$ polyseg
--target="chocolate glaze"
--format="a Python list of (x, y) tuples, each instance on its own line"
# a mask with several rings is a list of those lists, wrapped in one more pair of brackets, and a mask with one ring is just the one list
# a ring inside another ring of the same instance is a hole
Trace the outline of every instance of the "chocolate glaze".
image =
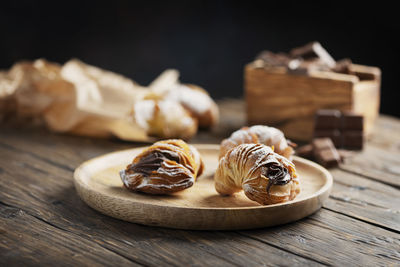
[(269, 194), (271, 186), (274, 185), (284, 185), (290, 182), (291, 181), (291, 177), (288, 171), (288, 169), (276, 162), (271, 162), (273, 163), (268, 163), (265, 167), (265, 173), (262, 174), (267, 177), (269, 179), (267, 185), (266, 190)]
[(164, 151), (154, 151), (151, 153), (141, 158), (138, 163), (134, 164), (133, 163), (129, 165), (127, 169), (131, 172), (135, 172), (145, 174), (143, 175), (148, 175), (157, 170), (161, 165), (161, 163), (167, 159), (179, 163), (180, 159), (178, 154), (174, 152), (166, 150), (162, 150)]

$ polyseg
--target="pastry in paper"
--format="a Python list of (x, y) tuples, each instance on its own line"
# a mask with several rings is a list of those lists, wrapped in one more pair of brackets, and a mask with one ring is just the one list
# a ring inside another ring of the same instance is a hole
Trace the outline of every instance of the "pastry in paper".
[[(149, 87), (144, 87), (123, 76), (88, 65), (76, 59), (70, 60), (62, 66), (40, 59), (33, 62), (23, 62), (15, 64), (9, 71), (0, 72), (0, 119), (21, 119), (32, 118), (43, 121), (49, 129), (58, 132), (65, 132), (74, 134), (101, 137), (115, 136), (123, 140), (142, 141), (151, 141), (153, 136), (159, 138), (182, 138), (187, 139), (196, 134), (198, 124), (212, 126), (219, 114), (215, 104), (205, 91), (202, 91), (208, 111), (210, 106), (215, 105), (212, 116), (205, 124), (203, 117), (205, 113), (202, 102), (185, 105), (182, 101), (173, 96), (180, 87), (184, 87), (185, 92), (192, 89), (180, 84), (177, 70), (168, 70)], [(196, 108), (204, 112), (193, 112)]]

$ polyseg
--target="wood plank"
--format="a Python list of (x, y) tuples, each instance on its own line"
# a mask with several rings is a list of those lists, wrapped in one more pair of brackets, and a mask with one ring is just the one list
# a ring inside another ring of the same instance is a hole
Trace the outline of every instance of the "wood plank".
[(377, 121), (370, 137), (363, 151), (355, 156), (347, 159), (345, 163), (340, 166), (341, 169), (347, 171), (357, 174), (400, 188), (400, 120), (389, 116), (381, 115)]
[(85, 266), (92, 266), (96, 265), (109, 266), (140, 266), (140, 265), (94, 243), (87, 240), (76, 235), (56, 228), (36, 218), (17, 208), (6, 206), (0, 203), (0, 265), (3, 266), (9, 265), (14, 266), (20, 265), (63, 266), (74, 266), (78, 265)]
[(8, 204), (19, 207), (55, 226), (66, 231), (74, 233), (103, 247), (115, 251), (127, 258), (141, 264), (150, 265), (222, 265), (220, 264), (259, 266), (266, 262), (265, 254), (269, 255), (268, 261), (273, 264), (298, 265), (312, 265), (318, 263), (314, 261), (242, 236), (231, 232), (191, 232), (147, 227), (116, 220), (102, 215), (91, 209), (82, 202), (76, 194), (72, 184), (72, 175), (70, 171), (40, 160), (29, 154), (22, 154), (12, 150), (3, 149), (0, 155), (0, 168), (2, 169), (0, 189), (0, 200)]
[[(255, 231), (251, 238), (270, 244), (267, 246), (229, 232), (222, 233), (208, 232), (191, 232), (152, 228), (121, 222), (101, 215), (87, 207), (77, 197), (71, 182), (71, 171), (83, 160), (114, 150), (129, 148), (138, 144), (51, 134), (43, 130), (29, 130), (17, 131), (0, 129), (0, 141), (3, 145), (0, 149), (0, 199), (17, 206), (33, 212), (37, 216), (61, 228), (75, 233), (107, 248), (123, 252), (124, 257), (150, 264), (193, 264), (187, 257), (197, 257), (203, 264), (232, 263), (255, 265), (266, 263), (265, 255), (268, 255), (268, 263), (282, 264), (282, 260), (286, 260), (286, 264), (316, 263), (303, 258), (306, 254), (322, 263), (339, 265), (334, 260), (336, 255), (339, 263), (354, 262), (354, 258), (370, 259), (369, 265), (375, 262), (392, 263), (399, 260), (398, 248), (400, 243), (397, 234), (347, 217), (349, 216), (384, 227), (397, 231), (399, 226), (396, 215), (398, 211), (394, 205), (398, 203), (398, 197), (391, 203), (387, 204), (388, 198), (397, 195), (396, 189), (371, 180), (365, 180), (350, 173), (343, 174), (340, 170), (332, 172), (338, 177), (333, 194), (333, 198), (325, 205), (328, 209), (348, 215), (335, 214), (328, 210), (322, 210), (310, 219), (315, 225), (308, 231), (309, 220), (304, 220), (298, 223), (280, 227)], [(395, 133), (399, 133), (397, 126), (384, 117), (377, 122), (384, 121), (388, 129), (385, 133), (376, 135), (369, 143), (368, 157), (377, 158), (380, 162), (387, 149), (389, 153), (389, 158), (383, 157), (383, 161), (396, 159), (398, 140)], [(370, 167), (363, 162), (375, 163), (364, 157), (352, 164), (364, 164), (350, 171), (378, 180), (387, 177), (388, 171), (384, 168), (373, 173), (363, 170)], [(258, 231), (282, 240), (277, 243), (270, 240), (260, 240), (257, 236)], [(399, 179), (394, 173), (386, 183), (391, 184)], [(231, 117), (231, 130), (236, 130), (234, 113)], [(186, 255), (185, 250), (197, 250), (202, 252), (197, 256), (190, 252)], [(145, 250), (142, 246), (149, 250), (161, 250), (155, 256)], [(17, 187), (3, 181), (16, 179)], [(206, 143), (208, 134), (203, 132), (199, 134)], [(243, 246), (256, 247), (251, 251), (244, 250)], [(369, 254), (365, 256), (360, 250), (363, 246)], [(345, 231), (348, 224), (352, 232), (350, 234)], [(183, 249), (176, 257), (173, 251)], [(132, 251), (137, 251), (143, 255), (132, 255)], [(370, 234), (372, 241), (367, 239), (365, 232)], [(321, 241), (329, 244), (320, 248)], [(328, 246), (335, 247), (330, 255), (326, 255), (332, 249)], [(345, 243), (336, 249), (336, 243)], [(277, 229), (280, 231), (280, 236), (273, 232)], [(330, 230), (323, 230), (327, 223)], [(303, 230), (306, 237), (301, 241)], [(397, 245), (397, 254), (392, 251)], [(295, 250), (289, 245), (294, 242)], [(387, 239), (380, 240), (387, 233)], [(372, 203), (380, 203), (374, 208)], [(352, 250), (356, 252), (352, 255), (348, 252)], [(297, 258), (293, 253), (303, 256)], [(221, 138), (225, 136), (221, 129)], [(399, 163), (395, 161), (388, 166)], [(352, 199), (347, 201), (350, 194)], [(147, 261), (150, 256), (152, 262)]]
[(331, 171), (334, 178), (334, 184), (329, 200), (324, 203), (324, 207), (349, 216), (392, 230), (400, 234), (400, 190), (390, 186), (343, 171), (336, 169)]
[(374, 180), (379, 181), (384, 183), (395, 187), (400, 188), (400, 153), (387, 150), (376, 147), (377, 146), (367, 145), (361, 153), (359, 153), (353, 157), (350, 157), (345, 160), (345, 163), (340, 165), (340, 169), (343, 170), (367, 177)]
[[(177, 238), (185, 240), (185, 238), (176, 234), (180, 232), (186, 234), (186, 232), (169, 230), (163, 230), (135, 225), (127, 226), (126, 223), (117, 221), (98, 214), (97, 216), (76, 197), (72, 198), (70, 196), (76, 194), (71, 184), (69, 188), (64, 188), (64, 184), (58, 184), (62, 181), (69, 179), (70, 172), (39, 160), (28, 154), (22, 155), (12, 150), (6, 153), (10, 154), (3, 157), (0, 161), (7, 163), (0, 165), (6, 175), (11, 170), (18, 174), (16, 177), (23, 177), (24, 169), (17, 169), (5, 161), (11, 159), (15, 156), (19, 156), (20, 161), (28, 163), (33, 166), (33, 170), (38, 169), (37, 174), (31, 170), (29, 177), (24, 177), (24, 181), (31, 181), (30, 184), (37, 182), (40, 179), (46, 179), (41, 182), (42, 186), (42, 190), (31, 194), (24, 192), (24, 187), (21, 188), (20, 181), (6, 188), (2, 188), (1, 192), (9, 192), (7, 196), (7, 201), (11, 201), (13, 205), (24, 205), (28, 208), (43, 216), (52, 223), (71, 231), (78, 231), (80, 235), (84, 235), (88, 234), (96, 240), (100, 240), (114, 249), (119, 248), (121, 252), (128, 254), (128, 249), (116, 239), (116, 237), (127, 236), (140, 232), (142, 238), (150, 236), (150, 238), (155, 235), (162, 236), (157, 242), (165, 244), (165, 246), (175, 250), (177, 245), (163, 239), (175, 239)], [(309, 255), (310, 259), (318, 256), (321, 250), (316, 250), (315, 246), (313, 242), (322, 242), (319, 236), (317, 240), (309, 239), (309, 245), (304, 247), (305, 251), (296, 251), (295, 253), (299, 255)], [(203, 239), (194, 238), (195, 243), (188, 242), (186, 246), (202, 247), (205, 244), (213, 243), (211, 238), (215, 233), (199, 233)], [(224, 245), (225, 251), (229, 252), (233, 245), (225, 242), (219, 242), (213, 245), (219, 248)], [(99, 227), (98, 217), (103, 221), (109, 222), (107, 228), (111, 228), (110, 233), (104, 232), (101, 224)], [(343, 216), (342, 221), (351, 221), (355, 228), (359, 222)], [(316, 258), (319, 263), (330, 263), (329, 258)], [(55, 185), (50, 184), (54, 178), (53, 173), (57, 173), (59, 180)], [(281, 247), (287, 251), (293, 252), (290, 248), (274, 243), (270, 243), (276, 247)], [(281, 238), (285, 242), (290, 243), (293, 237), (287, 235)], [(262, 255), (265, 255), (264, 249), (271, 247), (261, 247), (259, 254), (262, 260)], [(316, 235), (319, 231), (323, 231), (323, 226), (312, 229)], [(318, 220), (322, 225), (330, 219), (322, 217)], [(232, 239), (232, 233), (225, 233), (224, 238), (230, 240)], [(28, 195), (30, 199), (25, 199), (21, 201), (17, 196)], [(50, 206), (46, 203), (40, 203), (45, 199), (55, 204)], [(277, 256), (277, 262), (282, 264), (282, 256)], [(230, 254), (227, 258), (236, 261), (238, 260)], [(55, 218), (53, 214), (63, 214), (62, 218), (57, 217)], [(129, 238), (123, 240), (133, 243), (136, 241)], [(287, 227), (302, 227), (297, 224), (292, 224)], [(85, 218), (85, 223), (76, 218), (75, 217)], [(213, 246), (208, 245), (207, 249), (214, 251)], [(374, 227), (370, 232), (382, 230)], [(121, 234), (121, 228), (130, 233), (125, 233)], [(238, 241), (236, 236), (232, 241), (236, 244)], [(137, 227), (141, 229), (132, 232), (132, 229)], [(379, 249), (381, 248), (376, 248), (378, 252), (387, 255)], [(378, 260), (372, 256), (371, 262)], [(362, 238), (357, 233), (355, 238)], [(46, 175), (42, 174), (45, 171), (50, 172)], [(294, 257), (286, 255), (289, 260)], [(255, 256), (251, 256), (249, 260), (253, 260)], [(110, 222), (113, 222), (113, 227), (110, 227)], [(340, 253), (336, 250), (337, 258)], [(202, 235), (209, 234), (208, 238)], [(151, 248), (154, 244), (148, 244)], [(35, 177), (29, 178), (32, 175), (36, 175)], [(350, 247), (356, 245), (351, 243)], [(333, 234), (340, 235), (340, 232)], [(46, 188), (48, 184), (51, 188)], [(170, 235), (165, 238), (165, 234)], [(249, 251), (249, 255), (254, 254)], [(161, 235), (159, 231), (164, 232)], [(54, 188), (54, 186), (59, 187), (61, 188)], [(94, 216), (94, 220), (90, 219)], [(53, 194), (56, 193), (56, 198)], [(221, 232), (216, 235), (221, 235)], [(180, 257), (185, 257), (181, 254)]]
[[(70, 168), (73, 168), (88, 156), (99, 154), (102, 154), (102, 150), (100, 149), (98, 144), (89, 140), (84, 140), (85, 149), (79, 149), (81, 142), (80, 138), (77, 139), (73, 137), (63, 138), (63, 136), (50, 136), (50, 138), (45, 138), (47, 144), (43, 145), (37, 142), (42, 141), (42, 134), (26, 140), (22, 140), (19, 142), (20, 139), (15, 137), (8, 138), (9, 142), (21, 149), (27, 150), (33, 153), (38, 153), (43, 157), (45, 157), (52, 153), (52, 159), (60, 164), (65, 164), (70, 163)], [(337, 206), (337, 209), (343, 209), (347, 212), (345, 213), (354, 215), (356, 211), (363, 211), (364, 214), (359, 218), (369, 218), (372, 222), (377, 220), (382, 227), (387, 227), (398, 230), (398, 224), (395, 223), (391, 224), (390, 222), (396, 219), (395, 213), (397, 209), (389, 209), (386, 211), (382, 211), (382, 209), (375, 207), (377, 214), (373, 213), (369, 214), (367, 209), (353, 209), (351, 207), (345, 210), (340, 200), (343, 196), (339, 194), (337, 200), (328, 203), (336, 203), (330, 206), (331, 208)], [(379, 220), (373, 217), (378, 214), (381, 215), (388, 220), (387, 221)], [(112, 147), (109, 141), (98, 140), (106, 144), (106, 147)], [(51, 152), (54, 150), (54, 143), (56, 143), (60, 148), (54, 153)], [(60, 144), (59, 138), (69, 141), (65, 144)], [(342, 174), (346, 177), (352, 177), (350, 179), (355, 179), (349, 174)], [(76, 152), (81, 150), (87, 151), (85, 154)], [(117, 143), (117, 146), (124, 146), (128, 144), (124, 143), (121, 144)], [(360, 199), (362, 204), (369, 199)], [(355, 204), (353, 203), (347, 203), (346, 207)], [(361, 183), (366, 182), (359, 179), (357, 180)], [(375, 195), (377, 192), (371, 192), (371, 195)], [(383, 196), (379, 199), (388, 199)], [(380, 186), (375, 184), (372, 188)], [(232, 103), (228, 100), (227, 105)], [(230, 107), (233, 108), (237, 103), (236, 103)], [(387, 215), (383, 216), (382, 212)], [(340, 174), (337, 178), (341, 178)], [(388, 176), (383, 176), (383, 179)], [(372, 174), (368, 173), (366, 174), (370, 175)], [(352, 165), (353, 168), (356, 168)]]
[(242, 234), (275, 246), (284, 248), (298, 254), (304, 255), (308, 255), (318, 261), (329, 265), (340, 266), (373, 266), (398, 265), (400, 258), (399, 248), (400, 246), (400, 235), (348, 217), (337, 213), (323, 209), (307, 219), (300, 221), (294, 224), (254, 231), (241, 231)]
[(369, 144), (374, 145), (383, 149), (387, 149), (395, 151), (399, 151), (400, 139), (400, 119), (394, 117), (381, 114), (375, 124), (374, 129), (368, 141)]

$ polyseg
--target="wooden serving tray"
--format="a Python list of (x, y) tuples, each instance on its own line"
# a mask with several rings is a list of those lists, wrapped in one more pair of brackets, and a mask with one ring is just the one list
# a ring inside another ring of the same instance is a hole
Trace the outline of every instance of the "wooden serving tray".
[(104, 155), (85, 162), (75, 170), (74, 177), (75, 186), (79, 195), (88, 205), (104, 214), (127, 221), (148, 225), (182, 229), (205, 230), (220, 230), (245, 229), (265, 227), (282, 224), (298, 220), (315, 212), (322, 206), (322, 202), (328, 198), (332, 185), (332, 177), (328, 171), (319, 165), (299, 157), (294, 157), (294, 162), (301, 181), (302, 192), (292, 201), (286, 203), (264, 206), (250, 200), (242, 192), (231, 196), (220, 196), (214, 189), (213, 176), (218, 164), (219, 145), (195, 145), (201, 154), (205, 165), (205, 172), (192, 187), (172, 195), (157, 196), (131, 192), (124, 188), (119, 175), (119, 171), (125, 168), (144, 147), (120, 151)]

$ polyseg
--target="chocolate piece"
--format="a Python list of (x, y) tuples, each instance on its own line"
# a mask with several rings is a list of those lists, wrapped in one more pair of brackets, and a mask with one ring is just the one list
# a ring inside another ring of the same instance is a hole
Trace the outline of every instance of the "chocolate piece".
[(330, 149), (324, 150), (318, 152), (315, 157), (317, 162), (319, 163), (326, 168), (331, 168), (336, 167), (339, 165), (340, 161), (340, 157), (336, 149), (335, 148), (331, 150)]
[(341, 124), (341, 112), (338, 110), (325, 109), (321, 109), (316, 112), (315, 119), (315, 129), (336, 129), (340, 128)]
[(300, 68), (292, 69), (288, 68), (287, 71), (289, 74), (302, 75), (309, 75), (310, 73), (310, 69), (306, 68), (298, 67)]
[(315, 117), (314, 138), (323, 137), (327, 137), (331, 138), (336, 147), (344, 147), (354, 149), (362, 149), (363, 145), (363, 116), (350, 111), (341, 112), (338, 110), (317, 110)]
[(286, 67), (291, 59), (290, 60), (289, 56), (283, 53), (274, 53), (270, 51), (263, 51), (255, 58), (263, 60), (265, 65), (272, 66), (284, 66)]
[(321, 59), (317, 58), (315, 59), (303, 61), (300, 65), (300, 68), (307, 68), (310, 72), (313, 71), (330, 71), (330, 67), (325, 64)]
[(313, 138), (312, 145), (315, 152), (322, 150), (329, 149), (330, 149), (334, 147), (332, 140), (329, 138), (315, 138), (314, 140)]
[(309, 70), (305, 65), (304, 67), (303, 60), (301, 59), (293, 59), (288, 62), (287, 69), (288, 73), (292, 74), (307, 75), (309, 74)]
[(359, 79), (361, 81), (371, 80), (375, 80), (377, 78), (375, 74), (371, 73), (355, 72), (355, 74)]
[(340, 161), (340, 157), (330, 138), (315, 138), (312, 143), (314, 151), (314, 154), (316, 161), (326, 168), (337, 167)]
[(343, 145), (341, 132), (339, 130), (335, 129), (316, 129), (314, 132), (314, 138), (327, 137), (331, 139), (336, 147), (340, 147)]
[(295, 154), (301, 157), (307, 158), (310, 159), (313, 157), (313, 148), (312, 144), (307, 144), (300, 147), (295, 150)]
[(342, 120), (341, 127), (343, 130), (357, 130), (362, 131), (363, 129), (363, 121), (364, 123), (363, 117), (362, 115), (354, 114), (356, 113), (349, 111), (345, 111), (347, 112), (343, 112), (342, 116)]
[(336, 62), (336, 64), (334, 68), (332, 68), (332, 71), (339, 73), (352, 75), (356, 75), (355, 74), (351, 69), (352, 62), (350, 59), (344, 58), (346, 59), (342, 59)]
[(329, 54), (321, 45), (319, 42), (313, 42), (300, 47), (290, 50), (290, 55), (293, 57), (300, 57), (306, 60), (314, 59), (316, 58), (320, 59), (323, 63), (325, 65), (330, 68), (336, 67), (335, 66), (335, 61)]
[(348, 130), (342, 132), (342, 138), (343, 146), (349, 148), (361, 150), (363, 147), (364, 139), (362, 131)]

